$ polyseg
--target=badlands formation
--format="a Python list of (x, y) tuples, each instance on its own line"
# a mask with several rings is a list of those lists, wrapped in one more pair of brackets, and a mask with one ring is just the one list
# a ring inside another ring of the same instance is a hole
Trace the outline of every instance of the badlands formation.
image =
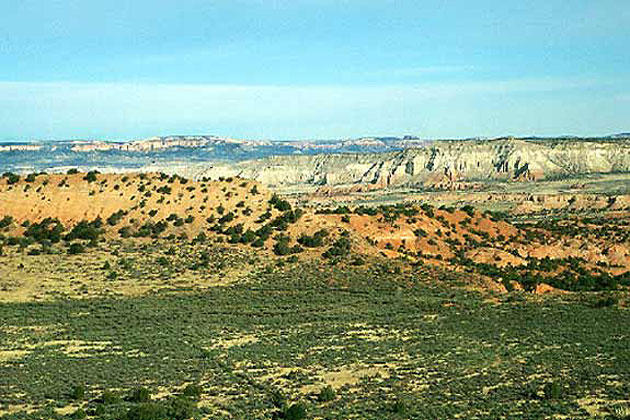
[(428, 185), (448, 186), (461, 182), (467, 183), (497, 181), (509, 182), (551, 180), (597, 173), (602, 174), (630, 172), (630, 140), (521, 140), (509, 138), (483, 141), (437, 141), (425, 147), (411, 148), (396, 152), (359, 154), (338, 154), (307, 156), (277, 156), (232, 164), (215, 165), (199, 174), (212, 178), (235, 176), (256, 180), (270, 186), (303, 185), (333, 186), (355, 184), (364, 184), (385, 187)]

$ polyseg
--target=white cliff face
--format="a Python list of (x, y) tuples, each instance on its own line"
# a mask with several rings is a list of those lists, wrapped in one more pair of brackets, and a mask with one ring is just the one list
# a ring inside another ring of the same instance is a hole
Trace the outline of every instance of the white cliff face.
[(303, 184), (326, 185), (369, 184), (382, 187), (420, 184), (437, 181), (444, 182), (494, 180), (513, 181), (532, 181), (566, 176), (595, 173), (630, 172), (630, 141), (527, 141), (511, 139), (476, 141), (446, 141), (436, 142), (425, 148), (415, 148), (393, 153), (365, 154), (343, 154), (308, 156), (281, 156), (212, 168), (202, 172), (201, 176), (217, 177), (238, 175), (247, 178), (253, 178), (267, 185), (292, 185)]
[(236, 140), (211, 136), (173, 136), (169, 137), (154, 137), (147, 139), (120, 143), (114, 142), (95, 141), (85, 142), (78, 142), (70, 149), (74, 152), (80, 152), (103, 151), (115, 150), (129, 152), (147, 152), (179, 147), (193, 148), (205, 146), (212, 143), (222, 142), (225, 143), (236, 142)]
[(0, 145), (0, 152), (21, 151), (38, 151), (42, 149), (42, 145), (36, 145), (21, 144), (17, 145)]

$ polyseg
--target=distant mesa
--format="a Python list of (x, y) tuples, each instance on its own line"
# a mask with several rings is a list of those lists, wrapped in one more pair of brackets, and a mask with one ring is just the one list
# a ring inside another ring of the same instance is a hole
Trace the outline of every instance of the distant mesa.
[(23, 151), (38, 151), (42, 149), (43, 147), (42, 145), (34, 144), (0, 144), (0, 152)]
[(111, 142), (99, 141), (83, 142), (72, 146), (70, 151), (77, 152), (104, 151), (115, 150), (131, 152), (145, 152), (154, 151), (178, 147), (193, 148), (203, 147), (212, 144), (260, 144), (260, 142), (253, 142), (242, 140), (212, 136), (170, 136), (168, 137), (153, 137), (148, 139), (129, 141), (131, 142)]
[(269, 187), (296, 186), (341, 186), (368, 185), (372, 188), (417, 187), (452, 190), (473, 189), (488, 181), (529, 182), (595, 174), (630, 173), (630, 138), (622, 133), (612, 136), (593, 138), (513, 138), (450, 140), (426, 140), (414, 136), (394, 137), (365, 137), (337, 140), (268, 141), (246, 140), (210, 135), (186, 135), (154, 137), (126, 142), (113, 142), (97, 140), (0, 144), (0, 155), (0, 169), (21, 173), (42, 171), (57, 172), (73, 167), (85, 170), (97, 169), (103, 172), (162, 171), (193, 178), (238, 176), (255, 180)]
[(490, 140), (435, 141), (422, 147), (410, 147), (385, 153), (354, 153), (301, 156), (274, 156), (261, 159), (211, 166), (198, 175), (214, 179), (223, 176), (238, 176), (256, 180), (271, 187), (306, 184), (324, 186), (363, 184), (381, 187), (402, 187), (427, 186), (439, 189), (460, 189), (463, 182), (468, 184), (491, 181), (526, 182), (592, 174), (630, 173), (630, 141), (620, 141), (581, 139), (526, 140), (507, 138)]

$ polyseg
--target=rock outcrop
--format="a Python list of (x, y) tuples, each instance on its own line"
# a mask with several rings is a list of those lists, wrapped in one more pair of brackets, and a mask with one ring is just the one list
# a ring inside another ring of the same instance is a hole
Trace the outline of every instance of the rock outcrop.
[(277, 156), (232, 164), (214, 165), (197, 175), (213, 178), (238, 175), (242, 177), (254, 179), (271, 186), (306, 184), (320, 185), (370, 184), (382, 187), (424, 185), (430, 184), (442, 186), (459, 182), (470, 182), (494, 180), (523, 182), (599, 173), (630, 172), (630, 140), (521, 140), (508, 138), (492, 140), (438, 141), (424, 148), (409, 148), (399, 152), (360, 154), (335, 154), (311, 156)]
[(213, 136), (171, 136), (167, 137), (153, 137), (148, 139), (138, 140), (127, 142), (113, 142), (97, 141), (77, 142), (69, 149), (74, 152), (108, 151), (113, 150), (129, 152), (145, 152), (154, 151), (178, 147), (193, 148), (197, 148), (215, 144), (244, 144), (248, 143), (247, 141)]

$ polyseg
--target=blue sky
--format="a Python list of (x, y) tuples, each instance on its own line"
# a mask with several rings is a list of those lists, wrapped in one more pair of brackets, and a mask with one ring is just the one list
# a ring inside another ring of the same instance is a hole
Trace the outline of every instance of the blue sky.
[(620, 0), (470, 1), (275, 0), (179, 1), (22, 0), (4, 3), (0, 17), (0, 141), (43, 139), (90, 138), (125, 139), (156, 135), (205, 133), (250, 138), (294, 139), (414, 134), (428, 138), (511, 135), (604, 134), (630, 130), (630, 2)]

